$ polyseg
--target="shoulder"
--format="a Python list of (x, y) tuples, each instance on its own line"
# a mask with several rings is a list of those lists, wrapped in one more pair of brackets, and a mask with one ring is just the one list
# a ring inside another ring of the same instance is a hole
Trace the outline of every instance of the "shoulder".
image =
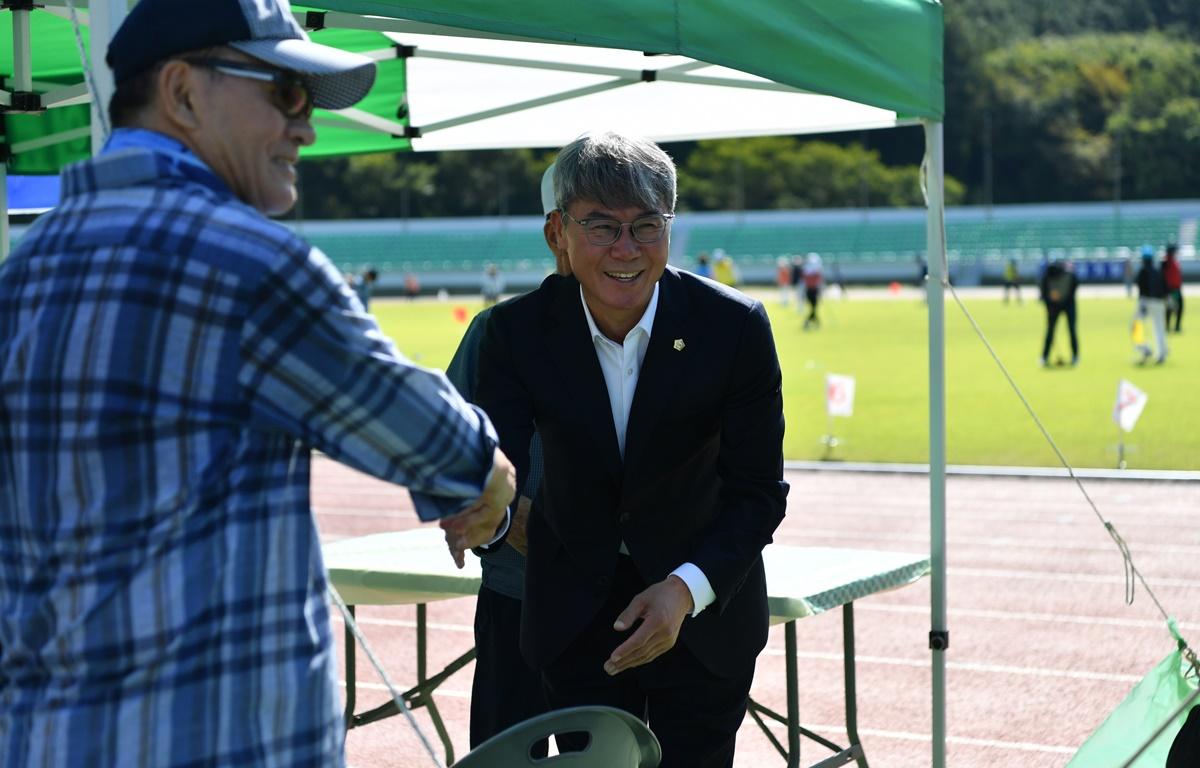
[(711, 279), (669, 266), (664, 271), (660, 284), (663, 289), (663, 296), (678, 294), (684, 298), (694, 314), (715, 314), (724, 317), (750, 314), (763, 308), (761, 302), (736, 289)]
[(579, 304), (579, 285), (573, 276), (551, 274), (534, 290), (505, 300), (492, 307), (491, 318), (500, 323), (518, 323), (527, 322), (544, 316), (555, 308), (563, 306), (570, 306), (573, 297), (575, 304)]

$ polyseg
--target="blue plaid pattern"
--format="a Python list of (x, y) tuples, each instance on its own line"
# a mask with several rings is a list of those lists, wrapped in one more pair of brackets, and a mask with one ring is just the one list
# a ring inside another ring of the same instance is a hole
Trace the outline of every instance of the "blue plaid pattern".
[(0, 766), (340, 766), (344, 738), (320, 547), (309, 502), (309, 459), (312, 446), (356, 468), (409, 487), (427, 516), (448, 515), (480, 495), (491, 467), (496, 434), (484, 415), (463, 401), (441, 373), (410, 364), (386, 339), (324, 255), (245, 205), (180, 145), (164, 151), (162, 137), (66, 168), (61, 206), (38, 220), (0, 270)]

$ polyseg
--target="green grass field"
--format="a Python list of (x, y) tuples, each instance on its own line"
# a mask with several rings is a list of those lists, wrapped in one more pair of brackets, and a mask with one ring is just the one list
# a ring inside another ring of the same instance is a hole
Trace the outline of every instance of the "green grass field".
[[(1040, 368), (1038, 362), (1045, 319), (1044, 307), (1035, 302), (1004, 305), (998, 298), (973, 298), (964, 301), (1070, 463), (1078, 467), (1116, 467), (1118, 431), (1110, 416), (1120, 378), (1127, 378), (1149, 395), (1148, 404), (1134, 431), (1125, 436), (1128, 467), (1151, 469), (1200, 469), (1200, 338), (1194, 322), (1182, 334), (1168, 336), (1172, 355), (1164, 366), (1136, 366), (1128, 328), (1134, 302), (1125, 298), (1081, 298), (1078, 324), (1081, 348), (1080, 366)], [(857, 390), (853, 417), (834, 419), (834, 432), (840, 441), (831, 458), (845, 461), (926, 462), (928, 458), (928, 369), (926, 308), (915, 293), (892, 300), (873, 300), (853, 291), (846, 300), (831, 299), (822, 305), (823, 328), (803, 333), (797, 310), (778, 306), (772, 294), (762, 294), (770, 312), (783, 373), (787, 427), (784, 455), (790, 459), (821, 459), (826, 455), (820, 438), (829, 430), (824, 405), (824, 373), (855, 375)], [(948, 461), (954, 464), (1058, 466), (1056, 457), (961, 312), (948, 295), (946, 331)], [(406, 355), (427, 366), (445, 368), (467, 324), (454, 318), (455, 308), (465, 308), (468, 318), (480, 308), (479, 302), (451, 300), (447, 302), (376, 301), (371, 307), (382, 326)], [(1065, 325), (1061, 325), (1051, 358), (1070, 359)]]

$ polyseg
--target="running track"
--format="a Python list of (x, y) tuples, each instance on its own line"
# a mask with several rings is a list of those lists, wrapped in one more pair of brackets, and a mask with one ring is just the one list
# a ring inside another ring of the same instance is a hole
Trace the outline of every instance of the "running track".
[[(1133, 606), (1125, 605), (1121, 556), (1075, 486), (1065, 479), (950, 476), (947, 481), (949, 541), (948, 764), (960, 768), (1031, 768), (1062, 766), (1139, 679), (1173, 649), (1172, 640), (1150, 599), (1139, 588)], [(890, 768), (922, 768), (930, 764), (929, 579), (915, 585), (856, 603), (860, 735), (872, 766)], [(918, 475), (788, 470), (791, 487), (787, 517), (775, 535), (778, 543), (928, 552), (928, 479)], [(1200, 483), (1133, 480), (1088, 480), (1088, 492), (1129, 543), (1136, 564), (1192, 644), (1200, 646)], [(417, 526), (406, 492), (318, 457), (314, 460), (313, 501), (323, 541)], [(837, 741), (843, 738), (840, 611), (798, 622), (802, 722)], [(398, 687), (407, 688), (415, 678), (413, 607), (360, 607), (359, 623)], [(354, 768), (431, 765), (414, 734), (401, 718), (392, 718), (348, 733), (347, 761)], [(429, 606), (431, 672), (472, 646), (473, 600), (459, 599)], [(466, 752), (471, 665), (447, 682), (435, 695), (460, 756)], [(775, 627), (759, 660), (753, 696), (778, 711), (784, 708), (782, 628)], [(737, 768), (768, 768), (784, 764), (748, 717), (739, 735)], [(359, 710), (388, 698), (364, 654), (358, 652)], [(802, 742), (804, 765), (829, 754), (820, 745)], [(434, 735), (423, 709), (415, 715), (432, 739)], [(340, 643), (341, 621), (333, 621)]]

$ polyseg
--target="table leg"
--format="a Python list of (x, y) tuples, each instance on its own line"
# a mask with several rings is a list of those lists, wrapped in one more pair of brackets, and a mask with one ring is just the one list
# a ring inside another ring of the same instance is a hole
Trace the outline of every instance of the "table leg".
[[(427, 647), (426, 622), (426, 605), (422, 603), (417, 605), (417, 689), (424, 689), (427, 683), (426, 672), (426, 651)], [(447, 766), (455, 763), (453, 745), (442, 718), (430, 691), (424, 702), (436, 731), (445, 749)]]
[(798, 666), (796, 658), (797, 645), (795, 621), (788, 621), (784, 626), (787, 699), (788, 753), (788, 768), (798, 768), (800, 764), (800, 737), (801, 733), (798, 696)]
[[(344, 625), (344, 654), (345, 658), (344, 675), (346, 683), (345, 688), (345, 702), (344, 719), (347, 730), (353, 727), (354, 715), (356, 700), (356, 641), (347, 621)], [(347, 609), (351, 617), (355, 617), (355, 606), (348, 604)]]
[(857, 730), (856, 679), (856, 667), (853, 602), (848, 602), (843, 607), (844, 672), (845, 686), (845, 705), (847, 734), (849, 738), (848, 750), (856, 760), (859, 768), (869, 768)]

